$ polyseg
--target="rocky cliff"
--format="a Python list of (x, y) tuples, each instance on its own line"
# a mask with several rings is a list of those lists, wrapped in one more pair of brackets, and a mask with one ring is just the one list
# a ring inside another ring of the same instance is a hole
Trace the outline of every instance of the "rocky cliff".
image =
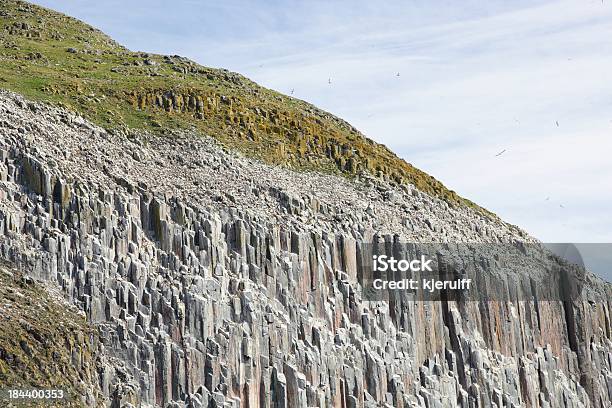
[(179, 129), (203, 133), (220, 141), (227, 147), (270, 164), (343, 175), (352, 178), (364, 171), (394, 183), (408, 183), (453, 205), (477, 206), (447, 188), (434, 178), (400, 159), (384, 146), (369, 139), (348, 123), (305, 102), (262, 87), (237, 73), (205, 67), (180, 56), (166, 56), (127, 50), (96, 29), (68, 16), (17, 0), (0, 0), (0, 87), (14, 91), (35, 100), (60, 104), (78, 112), (93, 123), (112, 130), (138, 129), (160, 134)]
[[(612, 403), (612, 287), (589, 273), (580, 275), (579, 294), (566, 299), (556, 295), (562, 285), (555, 276), (537, 275), (527, 267), (495, 277), (507, 294), (502, 298), (418, 300), (394, 294), (381, 301), (366, 297), (361, 269), (367, 245), (393, 246), (400, 243), (474, 243), (540, 245), (532, 237), (444, 187), (439, 181), (405, 162), (345, 122), (302, 101), (268, 90), (237, 74), (201, 66), (183, 57), (131, 52), (78, 20), (17, 0), (0, 0), (0, 97), (0, 395), (6, 387), (60, 387), (69, 395), (59, 406), (170, 407), (609, 407)], [(497, 255), (482, 264), (503, 262)]]
[[(609, 407), (612, 395), (611, 310), (612, 288), (592, 275), (586, 275), (583, 294), (574, 300), (418, 302), (402, 297), (389, 302), (366, 301), (355, 276), (360, 245), (365, 242), (535, 242), (519, 229), (466, 206), (453, 206), (408, 184), (399, 185), (363, 173), (352, 181), (340, 176), (298, 172), (260, 162), (230, 151), (211, 138), (180, 131), (167, 136), (143, 132), (108, 132), (69, 111), (29, 101), (18, 95), (0, 92), (0, 255), (14, 267), (59, 293), (84, 313), (97, 334), (95, 379), (87, 377), (92, 389), (100, 389), (99, 403), (111, 406), (175, 407), (190, 406), (310, 407), (411, 406), (438, 407)], [(507, 280), (511, 283), (530, 278), (526, 274)], [(83, 404), (92, 398), (91, 393), (81, 393)]]

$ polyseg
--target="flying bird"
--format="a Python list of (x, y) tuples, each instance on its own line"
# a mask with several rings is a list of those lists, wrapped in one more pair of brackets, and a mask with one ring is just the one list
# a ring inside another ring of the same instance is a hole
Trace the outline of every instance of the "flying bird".
[(499, 157), (500, 156), (505, 152), (506, 152), (506, 149), (503, 150), (495, 155), (495, 157)]
[(331, 84), (331, 78), (328, 78), (328, 84)]
[(557, 127), (559, 127), (559, 122), (557, 121), (555, 121)]
[(294, 93), (294, 88), (292, 88), (290, 94), (293, 95)]
[(564, 205), (560, 204), (560, 206), (559, 204), (560, 208), (565, 208)]
[(396, 75), (398, 78), (400, 75), (400, 74), (398, 71)]
[(544, 200), (549, 201), (550, 199), (550, 197), (546, 197), (546, 199)]

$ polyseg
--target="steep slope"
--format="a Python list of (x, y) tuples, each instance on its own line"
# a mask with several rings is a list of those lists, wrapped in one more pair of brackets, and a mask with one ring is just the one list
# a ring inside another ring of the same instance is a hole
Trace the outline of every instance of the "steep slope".
[(396, 183), (411, 183), (422, 191), (441, 198), (453, 205), (476, 206), (447, 189), (437, 180), (400, 159), (384, 146), (366, 138), (348, 123), (307, 103), (261, 87), (241, 75), (222, 70), (207, 68), (179, 56), (164, 56), (129, 51), (95, 29), (75, 19), (21, 1), (0, 0), (0, 88), (12, 90), (36, 100), (57, 103), (79, 112), (90, 121), (106, 128), (163, 132), (172, 129), (194, 129), (219, 140), (227, 146), (272, 164), (280, 164), (299, 169), (309, 169), (355, 176), (366, 172)]
[[(0, 0), (0, 87), (20, 93), (0, 91), (0, 257), (27, 275), (25, 280), (2, 274), (1, 314), (27, 321), (0, 320), (0, 385), (59, 386), (74, 395), (74, 403), (118, 407), (376, 407), (609, 407), (612, 400), (612, 287), (591, 274), (578, 275), (580, 293), (568, 298), (559, 296), (569, 279), (537, 274), (527, 265), (489, 281), (506, 289), (504, 298), (457, 299), (423, 302), (401, 293), (376, 302), (366, 295), (361, 266), (371, 244), (387, 246), (419, 242), (512, 244), (520, 251), (539, 244), (527, 234), (472, 205), (337, 118), (303, 102), (260, 87), (240, 75), (202, 67), (185, 59), (131, 52), (82, 22), (23, 2)], [(87, 323), (52, 294), (57, 294), (86, 315)], [(33, 332), (52, 338), (54, 350), (46, 348)], [(479, 258), (482, 264), (507, 262), (497, 254), (491, 259)], [(57, 365), (42, 358), (55, 351), (60, 355)], [(65, 357), (76, 353), (82, 364), (68, 364)]]
[[(27, 278), (5, 262), (0, 262), (0, 388), (4, 390), (11, 388), (16, 389), (42, 388), (47, 389), (60, 389), (65, 393), (56, 406), (77, 407), (85, 405), (95, 405), (97, 399), (102, 398), (96, 364), (97, 344), (94, 330), (74, 306), (68, 305), (59, 293), (49, 294), (42, 285)], [(0, 400), (3, 406), (7, 406), (7, 400)]]
[(0, 93), (0, 159), (0, 256), (30, 265), (29, 275), (59, 287), (69, 301), (79, 307), (99, 330), (105, 360), (122, 362), (120, 371), (105, 362), (98, 371), (105, 400), (114, 406), (153, 406), (348, 407), (373, 406), (510, 407), (607, 407), (610, 403), (612, 376), (610, 306), (612, 287), (587, 274), (581, 297), (564, 301), (542, 297), (550, 281), (535, 283), (528, 269), (505, 278), (504, 282), (516, 295), (502, 301), (457, 301), (419, 302), (405, 296), (374, 303), (363, 296), (356, 267), (363, 244), (374, 241), (508, 242), (532, 240), (520, 230), (468, 208), (450, 208), (447, 203), (408, 186), (401, 187), (372, 179), (350, 181), (333, 175), (305, 174), (260, 163), (223, 150), (213, 139), (180, 133), (169, 137), (143, 133), (127, 137), (106, 132), (71, 112), (33, 103), (13, 94)]

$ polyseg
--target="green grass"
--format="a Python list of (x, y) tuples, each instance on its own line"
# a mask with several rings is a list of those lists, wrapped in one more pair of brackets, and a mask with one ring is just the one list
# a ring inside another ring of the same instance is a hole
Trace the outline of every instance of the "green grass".
[(341, 174), (352, 177), (364, 171), (398, 184), (411, 183), (421, 190), (443, 199), (451, 205), (466, 205), (487, 212), (443, 186), (439, 181), (402, 160), (384, 146), (365, 137), (348, 123), (305, 102), (262, 87), (241, 75), (224, 70), (203, 67), (185, 58), (133, 52), (121, 46), (101, 32), (79, 21), (56, 12), (16, 0), (0, 0), (0, 87), (14, 91), (34, 100), (58, 104), (78, 112), (91, 121), (108, 129), (137, 130), (169, 134), (174, 130), (191, 130), (214, 137), (227, 147), (271, 164), (280, 164), (298, 170), (312, 170)]
[[(45, 389), (62, 389), (68, 399), (56, 406), (83, 407), (80, 397), (89, 391), (101, 398), (97, 380), (95, 350), (96, 332), (87, 323), (85, 318), (52, 297), (37, 283), (24, 281), (22, 274), (4, 262), (0, 262), (0, 388)], [(5, 404), (7, 400), (0, 400), (0, 405)]]

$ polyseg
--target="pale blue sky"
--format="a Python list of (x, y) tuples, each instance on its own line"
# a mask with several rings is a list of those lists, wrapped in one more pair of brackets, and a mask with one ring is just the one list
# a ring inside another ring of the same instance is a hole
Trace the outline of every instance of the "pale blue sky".
[(355, 1), (119, 1), (40, 0), (34, 2), (70, 14), (98, 27), (130, 49), (187, 56), (203, 65), (226, 68), (243, 74), (265, 86), (302, 98), (346, 119), (370, 137), (389, 146), (397, 154), (444, 182), (448, 187), (482, 205), (546, 242), (612, 242), (612, 2), (580, 1)]

